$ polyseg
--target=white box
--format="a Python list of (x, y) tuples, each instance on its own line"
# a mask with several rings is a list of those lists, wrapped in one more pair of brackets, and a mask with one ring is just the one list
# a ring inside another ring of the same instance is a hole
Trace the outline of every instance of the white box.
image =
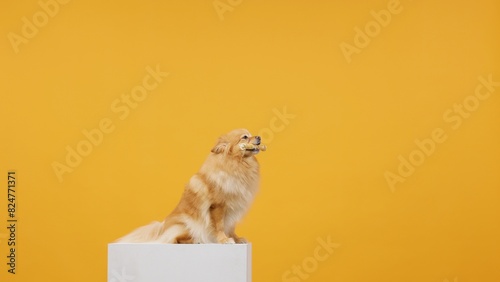
[(108, 245), (108, 282), (122, 282), (126, 281), (143, 282), (242, 282), (251, 282), (251, 244), (182, 244), (130, 243), (113, 243)]

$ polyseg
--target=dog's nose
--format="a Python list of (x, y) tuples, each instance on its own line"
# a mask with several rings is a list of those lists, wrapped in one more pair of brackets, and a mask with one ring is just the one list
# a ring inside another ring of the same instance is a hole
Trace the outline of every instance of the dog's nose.
[(261, 141), (261, 137), (259, 136), (255, 136), (256, 144), (256, 145), (260, 145)]

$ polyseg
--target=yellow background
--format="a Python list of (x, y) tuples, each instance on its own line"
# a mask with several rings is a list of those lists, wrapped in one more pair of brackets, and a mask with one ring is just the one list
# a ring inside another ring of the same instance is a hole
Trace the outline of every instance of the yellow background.
[[(455, 131), (442, 115), (474, 93), (480, 75), (500, 82), (500, 5), (498, 1), (400, 1), (401, 11), (347, 62), (339, 46), (343, 41), (354, 46), (355, 27), (362, 29), (374, 19), (370, 12), (386, 9), (389, 1), (230, 1), (234, 8), (219, 16), (212, 1), (73, 1), (59, 5), (59, 11), (25, 43), (19, 44), (17, 54), (7, 34), (22, 34), (23, 16), (32, 22), (33, 15), (42, 10), (37, 1), (8, 1), (0, 3), (0, 170), (3, 180), (10, 168), (18, 171), (18, 266), (16, 275), (7, 274), (5, 226), (0, 228), (0, 281), (104, 281), (106, 277), (107, 243), (145, 223), (163, 218), (174, 207), (189, 177), (196, 172), (219, 135), (234, 128), (245, 127), (256, 133), (267, 132), (268, 151), (259, 155), (262, 174), (261, 189), (251, 210), (237, 229), (253, 243), (253, 281), (284, 281), (282, 275), (314, 254), (318, 237), (341, 245), (309, 274), (307, 281), (461, 281), (500, 281), (500, 181), (499, 86)], [(74, 147), (85, 138), (81, 130), (92, 130), (106, 117), (116, 126), (60, 183), (52, 167), (53, 162), (65, 163), (66, 146)], [(393, 193), (384, 176), (387, 171), (397, 173), (400, 155), (406, 158), (418, 148), (413, 141), (430, 138), (434, 128), (442, 128), (448, 138), (402, 183), (397, 183)], [(155, 66), (170, 74), (122, 121), (110, 105), (124, 93), (130, 93)], [(277, 110), (295, 115), (284, 128), (279, 120), (272, 126)], [(0, 226), (6, 225), (6, 191), (0, 193)]]

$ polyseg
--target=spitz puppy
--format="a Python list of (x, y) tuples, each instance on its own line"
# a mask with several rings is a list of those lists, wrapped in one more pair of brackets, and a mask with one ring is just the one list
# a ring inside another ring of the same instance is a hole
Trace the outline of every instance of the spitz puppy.
[(224, 243), (228, 244), (241, 243), (246, 243), (245, 239), (235, 234), (235, 227), (248, 210), (257, 192), (259, 183), (259, 165), (255, 155), (266, 148), (261, 143), (261, 138), (257, 136), (252, 136), (247, 129), (238, 129), (221, 136), (218, 140), (198, 172), (191, 177), (178, 204), (172, 212), (161, 222), (156, 221), (137, 229), (116, 241), (120, 243), (137, 243), (141, 242), (158, 243)]

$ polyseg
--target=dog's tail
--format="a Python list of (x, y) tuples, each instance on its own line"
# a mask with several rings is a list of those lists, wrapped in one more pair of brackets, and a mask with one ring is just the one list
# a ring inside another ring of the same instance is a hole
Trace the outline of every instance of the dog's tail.
[(136, 229), (130, 233), (116, 240), (115, 242), (120, 243), (138, 243), (153, 242), (158, 239), (163, 228), (163, 222), (154, 221), (147, 225), (140, 227)]
[(173, 224), (168, 221), (161, 222), (155, 221), (154, 222), (136, 229), (130, 233), (120, 238), (115, 241), (117, 243), (178, 243), (178, 238), (185, 236), (187, 231), (184, 225), (177, 224)]

